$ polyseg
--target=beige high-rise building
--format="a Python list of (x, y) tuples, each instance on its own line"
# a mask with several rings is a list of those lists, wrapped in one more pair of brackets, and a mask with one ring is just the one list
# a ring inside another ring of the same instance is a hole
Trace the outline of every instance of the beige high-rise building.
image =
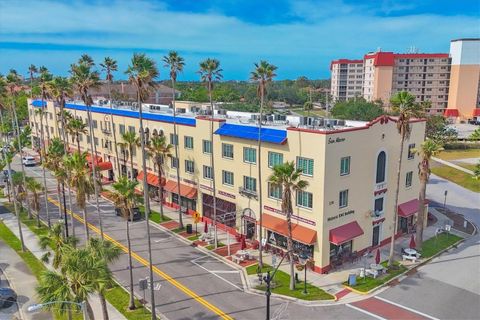
[(473, 39), (460, 39), (452, 40), (450, 48), (451, 64), (450, 87), (448, 103), (448, 107), (445, 111), (445, 116), (459, 120), (470, 119), (475, 118), (480, 119), (480, 38)]
[(362, 95), (363, 79), (364, 76), (363, 71), (363, 60), (356, 60), (341, 59), (332, 61), (330, 68), (332, 73), (331, 82), (331, 94), (336, 100), (343, 101)]
[(349, 67), (342, 67), (342, 65), (350, 66), (351, 64), (341, 64), (336, 61), (353, 61), (351, 60), (337, 60), (332, 62), (331, 91), (334, 100), (343, 101), (353, 97), (352, 93), (362, 96), (368, 101), (382, 100), (387, 105), (391, 96), (400, 91), (407, 91), (415, 95), (417, 102), (431, 101), (430, 113), (442, 113), (447, 106), (449, 81), (450, 65), (449, 55), (445, 53), (432, 54), (416, 53), (399, 54), (391, 52), (377, 52), (366, 54), (362, 60), (352, 60), (364, 62), (355, 63), (355, 65), (363, 65), (363, 74), (358, 78), (363, 80), (361, 89), (356, 86), (354, 91), (349, 91), (342, 79), (351, 74)]

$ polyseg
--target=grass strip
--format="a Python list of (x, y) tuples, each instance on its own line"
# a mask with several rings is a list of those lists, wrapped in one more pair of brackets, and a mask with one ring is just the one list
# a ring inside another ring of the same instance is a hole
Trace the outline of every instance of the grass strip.
[[(326, 292), (320, 288), (315, 286), (311, 284), (307, 281), (307, 295), (303, 293), (304, 289), (304, 282), (297, 282), (294, 290), (290, 290), (289, 286), (290, 282), (290, 275), (278, 269), (271, 283), (271, 292), (274, 293), (287, 296), (309, 301), (318, 300), (334, 300), (334, 296)], [(247, 274), (251, 275), (253, 274), (257, 274), (258, 265), (253, 265), (246, 268)], [(268, 270), (272, 273), (274, 269), (270, 266), (265, 264), (261, 270), (264, 275)], [(264, 284), (256, 286), (256, 289), (263, 291), (266, 291), (266, 284), (262, 283)], [(307, 275), (307, 279), (308, 281), (308, 273)]]
[(105, 296), (107, 301), (111, 304), (123, 315), (130, 320), (147, 320), (151, 319), (151, 313), (146, 309), (143, 306), (136, 298), (135, 300), (135, 304), (137, 308), (134, 310), (128, 310), (129, 298), (129, 294), (122, 288), (118, 285), (116, 285), (108, 290)]
[(431, 168), (431, 172), (436, 175), (451, 181), (465, 188), (478, 193), (480, 192), (480, 180), (473, 179), (473, 176), (464, 172), (451, 167), (442, 165), (442, 166), (435, 167)]
[[(209, 245), (205, 247), (207, 250), (213, 250), (215, 249), (215, 245), (213, 244)], [(225, 244), (220, 242), (217, 243), (217, 248), (220, 248), (225, 246)]]
[(463, 238), (452, 234), (442, 233), (435, 237), (435, 236), (423, 242), (422, 247), (421, 253), (423, 258), (428, 258), (433, 256), (441, 251), (445, 250), (447, 248), (457, 242)]
[[(386, 274), (381, 275), (376, 278), (370, 276), (366, 276), (362, 278), (357, 277), (357, 281), (355, 286), (348, 286), (358, 291), (367, 292), (373, 289), (382, 285), (391, 279), (399, 275), (408, 269), (403, 265), (398, 262), (394, 262), (393, 268), (387, 268), (387, 260), (381, 263), (387, 270)], [(348, 283), (344, 281), (343, 285), (348, 285)]]

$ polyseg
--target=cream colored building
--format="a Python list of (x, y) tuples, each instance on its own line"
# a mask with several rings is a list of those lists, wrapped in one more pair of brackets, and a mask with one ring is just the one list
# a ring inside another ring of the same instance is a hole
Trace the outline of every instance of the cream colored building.
[(363, 80), (364, 74), (363, 69), (363, 60), (356, 60), (340, 59), (331, 62), (330, 68), (331, 72), (331, 94), (335, 101), (344, 101), (358, 96), (362, 96)]
[[(303, 191), (294, 195), (293, 234), (296, 251), (304, 251), (315, 260), (315, 272), (327, 272), (332, 262), (338, 255), (350, 252), (361, 252), (388, 242), (393, 230), (395, 188), (400, 139), (394, 118), (383, 116), (369, 123), (316, 119), (307, 126), (302, 119), (267, 118), (261, 133), (262, 145), (260, 165), (257, 148), (258, 130), (253, 117), (232, 117), (228, 114), (215, 117), (213, 145), (210, 140), (211, 117), (186, 113), (174, 119), (171, 114), (144, 108), (144, 127), (148, 128), (147, 141), (155, 133), (165, 135), (170, 143), (178, 142), (181, 189), (181, 206), (189, 208), (188, 212), (197, 211), (207, 218), (213, 218), (212, 171), (210, 164), (212, 149), (214, 154), (218, 221), (228, 228), (257, 241), (259, 216), (263, 214), (263, 221), (265, 240), (269, 247), (285, 248), (286, 221), (281, 209), (281, 190), (267, 183), (275, 164), (291, 161), (304, 170), (302, 177), (310, 185)], [(117, 174), (115, 155), (112, 145), (112, 129), (117, 131), (117, 137), (126, 130), (139, 131), (138, 113), (132, 110), (91, 107), (95, 130), (97, 153), (105, 179), (114, 178)], [(399, 197), (399, 232), (407, 232), (414, 225), (419, 185), (417, 176), (418, 156), (411, 151), (424, 140), (425, 122), (421, 120), (411, 120), (412, 133), (405, 145)], [(171, 158), (166, 165), (165, 202), (171, 206), (178, 202), (176, 175), (177, 159)], [(41, 106), (40, 101), (35, 101), (28, 107), (35, 143), (39, 140), (39, 120), (33, 110)], [(54, 104), (47, 102), (47, 126), (53, 136), (57, 134)], [(148, 180), (153, 192), (159, 186), (155, 167), (150, 157), (147, 161)], [(68, 103), (65, 108), (77, 117), (87, 120), (86, 107), (79, 103)], [(134, 154), (135, 175), (139, 180), (143, 174), (141, 167), (141, 153), (138, 147)], [(88, 137), (84, 134), (80, 143), (82, 151), (89, 151)], [(259, 182), (263, 186), (263, 207), (259, 208)], [(178, 123), (178, 139), (173, 136), (173, 121)], [(124, 172), (129, 171), (130, 162), (120, 161)], [(110, 116), (114, 117), (115, 129), (109, 128)], [(262, 166), (263, 177), (258, 177), (258, 165)], [(76, 149), (76, 143), (70, 143), (70, 149)]]

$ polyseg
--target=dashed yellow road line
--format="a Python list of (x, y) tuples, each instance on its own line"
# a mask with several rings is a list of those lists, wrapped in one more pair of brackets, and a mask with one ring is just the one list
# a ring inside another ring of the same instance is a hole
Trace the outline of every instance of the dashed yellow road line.
[[(233, 320), (233, 318), (215, 306), (210, 303), (190, 289), (159, 269), (155, 266), (152, 267), (153, 271), (158, 275), (164, 279), (184, 293), (192, 298), (199, 303), (219, 316), (225, 320)], [(111, 242), (122, 250), (126, 253), (128, 253), (128, 248), (104, 232), (104, 238)], [(133, 251), (132, 252), (132, 257), (139, 262), (145, 266), (149, 267), (148, 261)], [(67, 209), (67, 213), (83, 224), (84, 222), (83, 218), (77, 214)], [(100, 234), (100, 230), (95, 226), (89, 223), (88, 222), (88, 227), (92, 230), (98, 234)], [(51, 198), (47, 198), (50, 202), (59, 207), (59, 202)]]

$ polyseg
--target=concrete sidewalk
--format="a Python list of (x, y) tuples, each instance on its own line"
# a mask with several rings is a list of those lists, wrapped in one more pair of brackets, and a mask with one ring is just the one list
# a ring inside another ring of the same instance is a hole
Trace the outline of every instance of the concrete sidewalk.
[[(22, 225), (22, 229), (25, 245), (29, 251), (33, 253), (41, 261), (41, 257), (48, 251), (42, 249), (39, 245), (38, 237), (26, 226)], [(3, 221), (8, 228), (19, 238), (19, 233), (16, 216), (12, 214), (3, 214)], [(90, 296), (89, 301), (96, 317), (100, 319), (102, 315), (101, 303), (98, 295), (94, 294)], [(110, 320), (122, 320), (126, 319), (117, 309), (107, 302), (107, 306), (109, 314)], [(54, 270), (50, 263), (49, 264), (45, 264), (48, 269)], [(40, 317), (35, 319), (41, 319)]]
[(0, 279), (0, 287), (11, 287), (17, 293), (17, 304), (7, 309), (0, 309), (0, 320), (21, 319), (29, 320), (52, 319), (54, 318), (50, 312), (43, 312), (29, 313), (27, 310), (28, 306), (37, 303), (35, 288), (37, 285), (37, 280), (21, 257), (3, 241), (0, 241)]
[(448, 166), (466, 173), (472, 175), (473, 177), (474, 172), (465, 168), (462, 167), (454, 163), (440, 159), (441, 158), (432, 157), (432, 161), (433, 160), (441, 164)]

